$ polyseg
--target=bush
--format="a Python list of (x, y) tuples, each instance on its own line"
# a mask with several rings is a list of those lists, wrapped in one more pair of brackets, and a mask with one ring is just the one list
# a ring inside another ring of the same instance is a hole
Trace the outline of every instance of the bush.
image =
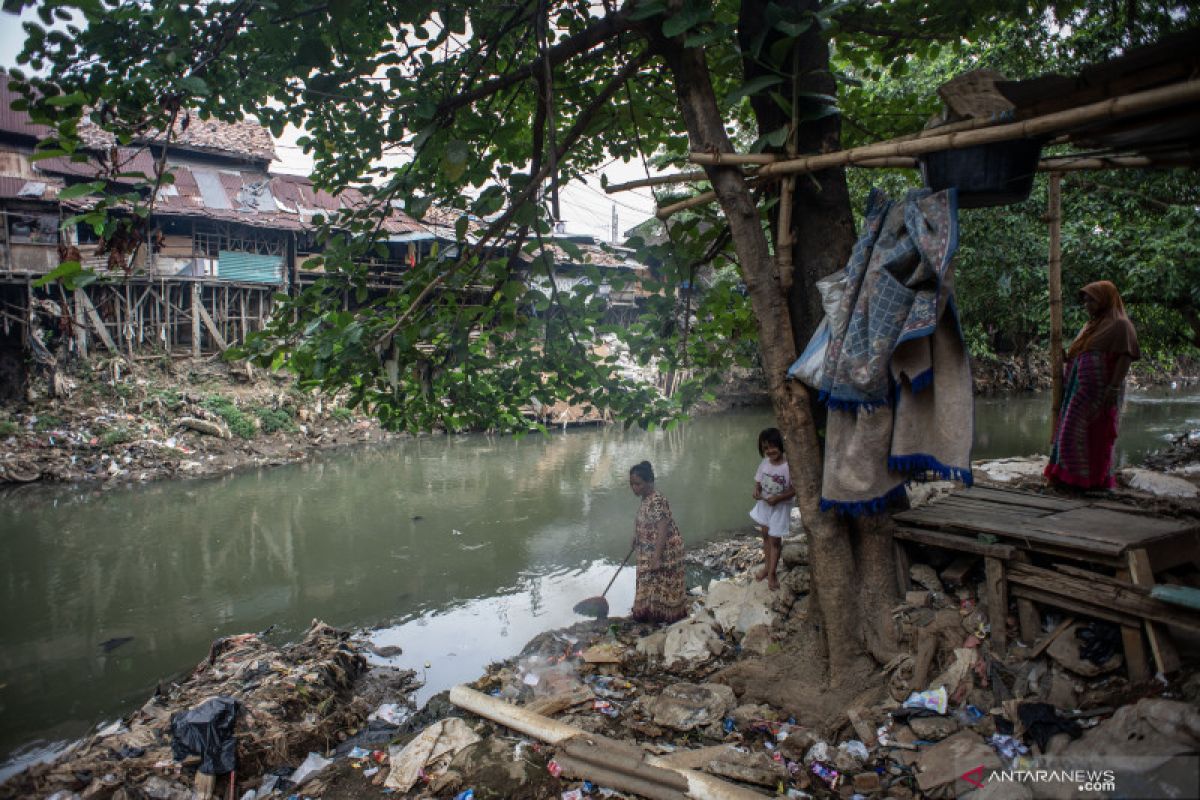
[(57, 428), (62, 425), (62, 420), (54, 415), (47, 414), (38, 417), (37, 421), (34, 424), (34, 430), (40, 432), (46, 432)]
[(333, 408), (330, 412), (330, 416), (336, 421), (343, 423), (350, 423), (353, 419), (353, 412), (348, 408), (341, 406)]
[(125, 428), (121, 427), (115, 427), (104, 430), (99, 437), (101, 447), (108, 448), (133, 440), (133, 436), (131, 432)]
[(232, 401), (224, 397), (215, 395), (207, 398), (201, 403), (202, 407), (220, 417), (228, 426), (232, 433), (246, 439), (251, 439), (258, 433), (253, 419), (240, 411)]
[(279, 431), (293, 432), (298, 429), (290, 414), (285, 409), (273, 409), (261, 407), (254, 410), (260, 421), (263, 433), (273, 433)]
[(5, 437), (15, 435), (20, 431), (20, 427), (17, 423), (10, 420), (2, 420), (0, 423), (0, 437)]

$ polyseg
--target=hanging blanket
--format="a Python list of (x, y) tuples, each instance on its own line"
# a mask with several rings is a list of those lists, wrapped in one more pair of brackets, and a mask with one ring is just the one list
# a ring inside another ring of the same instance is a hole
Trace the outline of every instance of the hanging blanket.
[(970, 449), (973, 432), (973, 400), (966, 352), (954, 305), (952, 258), (957, 246), (957, 210), (954, 191), (913, 191), (901, 202), (893, 202), (876, 189), (869, 198), (864, 230), (845, 269), (843, 293), (837, 313), (829, 313), (829, 336), (819, 389), (829, 408), (821, 507), (849, 513), (877, 513), (903, 492), (905, 482), (933, 475), (970, 482)]

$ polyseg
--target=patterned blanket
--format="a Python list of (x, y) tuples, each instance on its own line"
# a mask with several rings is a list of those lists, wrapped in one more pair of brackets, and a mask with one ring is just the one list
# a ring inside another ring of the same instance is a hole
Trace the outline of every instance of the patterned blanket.
[(970, 449), (973, 432), (973, 406), (969, 365), (953, 299), (953, 256), (957, 246), (957, 211), (955, 191), (916, 190), (897, 203), (874, 189), (869, 199), (863, 232), (844, 271), (841, 302), (828, 316), (829, 338), (818, 388), (829, 409), (821, 507), (853, 514), (878, 512), (903, 491), (905, 482), (933, 475), (971, 482)]

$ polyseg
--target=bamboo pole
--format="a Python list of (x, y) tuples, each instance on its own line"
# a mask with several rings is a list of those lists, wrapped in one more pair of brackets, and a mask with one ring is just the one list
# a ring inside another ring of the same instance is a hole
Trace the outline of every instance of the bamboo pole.
[(1049, 245), (1048, 279), (1049, 285), (1051, 370), (1052, 376), (1052, 424), (1051, 437), (1056, 436), (1063, 393), (1063, 311), (1061, 265), (1061, 173), (1055, 172), (1050, 174), (1048, 203)]
[[(559, 745), (576, 736), (587, 735), (582, 729), (531, 712), (527, 709), (509, 704), (463, 685), (451, 687), (449, 694), (450, 702), (463, 709), (529, 736), (534, 737), (553, 745)], [(760, 793), (737, 786), (710, 775), (692, 770), (679, 768), (659, 758), (647, 756), (644, 763), (673, 770), (684, 777), (688, 784), (688, 796), (697, 800), (763, 800)]]
[[(973, 146), (1058, 133), (1075, 126), (1156, 110), (1169, 106), (1200, 100), (1200, 80), (1191, 80), (1160, 88), (1109, 99), (1023, 121), (952, 133), (943, 133), (922, 138), (886, 141), (847, 150), (766, 164), (754, 174), (760, 180), (773, 176), (807, 173), (834, 167), (853, 165), (871, 159), (918, 155), (936, 151), (962, 149)], [(706, 192), (688, 200), (661, 208), (656, 214), (657, 218), (664, 219), (679, 211), (713, 202), (716, 192)], [(688, 158), (694, 163), (710, 165), (725, 165), (733, 154), (694, 152)]]

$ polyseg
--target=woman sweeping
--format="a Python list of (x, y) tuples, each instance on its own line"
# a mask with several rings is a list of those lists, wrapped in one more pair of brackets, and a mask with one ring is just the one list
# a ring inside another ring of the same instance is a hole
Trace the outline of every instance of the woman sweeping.
[(642, 499), (636, 517), (633, 545), (637, 552), (636, 591), (631, 615), (632, 619), (641, 622), (672, 623), (686, 616), (686, 595), (684, 583), (682, 538), (674, 521), (666, 498), (655, 490), (653, 468), (647, 460), (630, 468), (629, 482), (632, 492)]
[(1111, 471), (1114, 445), (1118, 432), (1118, 411), (1127, 372), (1132, 361), (1140, 357), (1136, 333), (1114, 284), (1108, 281), (1099, 281), (1084, 286), (1080, 292), (1080, 299), (1090, 317), (1066, 352), (1064, 392), (1053, 437), (1050, 458), (1043, 475), (1052, 482), (1083, 489), (1112, 488), (1115, 484)]

